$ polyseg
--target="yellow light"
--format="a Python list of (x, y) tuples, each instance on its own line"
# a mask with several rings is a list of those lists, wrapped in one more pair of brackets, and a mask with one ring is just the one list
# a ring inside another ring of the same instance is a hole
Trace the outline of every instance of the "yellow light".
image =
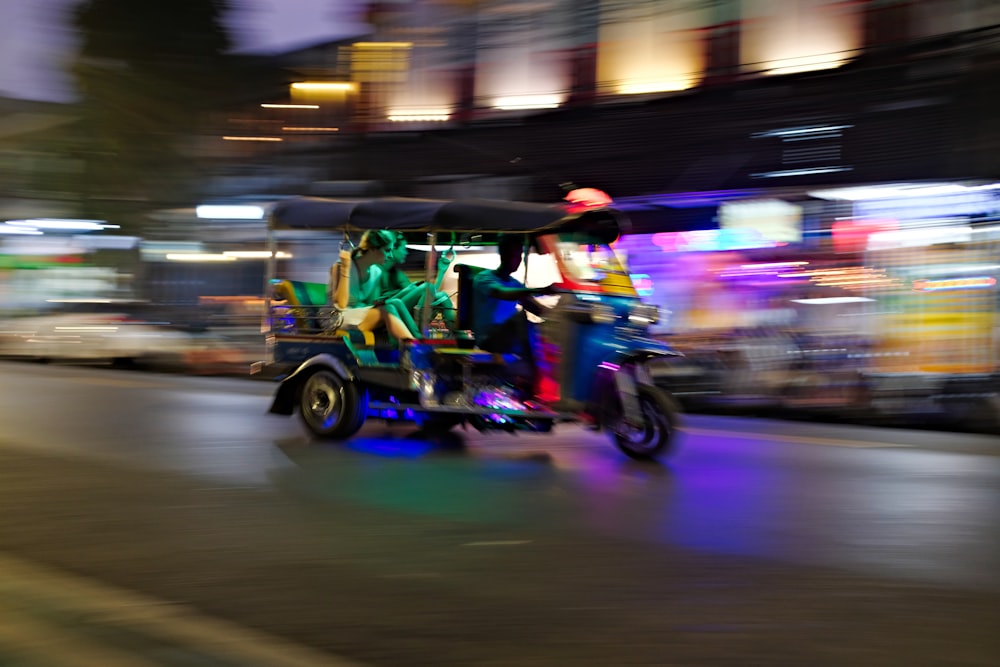
[(282, 131), (301, 132), (339, 132), (339, 127), (308, 127), (290, 126), (282, 127)]
[(440, 122), (449, 120), (450, 115), (445, 109), (434, 109), (430, 108), (425, 110), (417, 109), (406, 109), (390, 110), (387, 119), (393, 122), (415, 122), (419, 121)]
[(291, 88), (295, 90), (324, 91), (350, 91), (354, 90), (354, 84), (350, 82), (295, 82), (291, 84)]
[(251, 136), (223, 136), (221, 139), (229, 141), (245, 141), (268, 142), (280, 142), (284, 140), (279, 137)]
[(263, 108), (288, 109), (320, 109), (319, 105), (311, 104), (279, 104), (263, 103), (259, 106)]
[(412, 48), (412, 42), (357, 42), (352, 45), (357, 48)]
[(494, 107), (501, 110), (517, 110), (538, 109), (557, 108), (561, 102), (561, 98), (556, 95), (518, 95), (495, 99)]
[(630, 83), (622, 84), (619, 88), (619, 93), (624, 95), (637, 94), (645, 94), (663, 92), (675, 92), (687, 90), (693, 86), (692, 79), (677, 79), (670, 81), (662, 81), (646, 83)]

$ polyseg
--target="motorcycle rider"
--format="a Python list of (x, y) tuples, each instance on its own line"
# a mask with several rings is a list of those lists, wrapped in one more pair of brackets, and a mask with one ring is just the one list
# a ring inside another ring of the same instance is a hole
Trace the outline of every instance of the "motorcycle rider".
[(520, 268), (523, 257), (522, 239), (517, 236), (502, 235), (498, 238), (497, 247), (501, 263), (497, 269), (480, 271), (473, 279), (473, 288), (475, 303), (473, 319), (473, 333), (478, 347), (494, 354), (515, 353), (528, 363), (530, 375), (524, 379), (533, 384), (536, 378), (538, 356), (535, 351), (538, 345), (538, 337), (534, 325), (527, 319), (527, 312), (543, 318), (548, 308), (534, 297), (556, 293), (553, 285), (537, 288), (529, 288), (511, 275)]

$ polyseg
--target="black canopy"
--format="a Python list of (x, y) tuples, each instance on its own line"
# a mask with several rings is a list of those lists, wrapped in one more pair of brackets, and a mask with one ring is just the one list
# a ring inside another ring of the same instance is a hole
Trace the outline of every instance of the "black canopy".
[(607, 208), (590, 209), (572, 213), (566, 205), (479, 199), (439, 200), (391, 197), (357, 200), (304, 197), (297, 197), (278, 202), (271, 211), (270, 225), (273, 229), (322, 230), (353, 230), (386, 229), (404, 232), (430, 231), (531, 233), (565, 226), (571, 228), (592, 226), (624, 232), (625, 216), (618, 210)]

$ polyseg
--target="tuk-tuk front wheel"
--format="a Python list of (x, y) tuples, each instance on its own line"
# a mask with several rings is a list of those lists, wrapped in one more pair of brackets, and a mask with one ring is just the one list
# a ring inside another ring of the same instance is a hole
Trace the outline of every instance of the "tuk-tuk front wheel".
[(300, 414), (309, 431), (320, 438), (331, 439), (345, 439), (355, 434), (364, 424), (367, 408), (367, 392), (359, 387), (357, 383), (344, 380), (331, 370), (324, 368), (316, 371), (304, 380), (300, 394), (299, 403)]
[(632, 420), (636, 424), (631, 424), (622, 415), (607, 426), (615, 445), (623, 452), (633, 459), (651, 459), (661, 455), (671, 449), (680, 410), (672, 397), (662, 389), (652, 386), (639, 386), (637, 398), (642, 420)]

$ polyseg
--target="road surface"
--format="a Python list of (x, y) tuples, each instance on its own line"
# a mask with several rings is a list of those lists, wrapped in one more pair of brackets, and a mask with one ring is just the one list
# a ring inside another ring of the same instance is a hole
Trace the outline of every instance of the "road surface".
[[(419, 665), (803, 664), (998, 664), (1000, 656), (1000, 437), (700, 416), (688, 416), (674, 455), (659, 464), (639, 464), (619, 455), (602, 435), (567, 426), (550, 435), (468, 435), (464, 451), (442, 451), (408, 436), (407, 428), (371, 424), (347, 446), (310, 442), (296, 419), (266, 414), (272, 386), (261, 382), (9, 363), (0, 365), (0, 567), (3, 571), (0, 619), (20, 619), (25, 631), (0, 633), (0, 665), (8, 653), (28, 664), (61, 664), (52, 655), (81, 656), (74, 643), (139, 664), (275, 664), (276, 655), (324, 664)], [(169, 608), (184, 626), (210, 627), (208, 638), (184, 635), (169, 621), (135, 630), (140, 618)], [(68, 642), (21, 645), (16, 637), (48, 635)], [(90, 592), (82, 598), (52, 593), (75, 586)], [(226, 653), (233, 646), (245, 646), (248, 655)]]

